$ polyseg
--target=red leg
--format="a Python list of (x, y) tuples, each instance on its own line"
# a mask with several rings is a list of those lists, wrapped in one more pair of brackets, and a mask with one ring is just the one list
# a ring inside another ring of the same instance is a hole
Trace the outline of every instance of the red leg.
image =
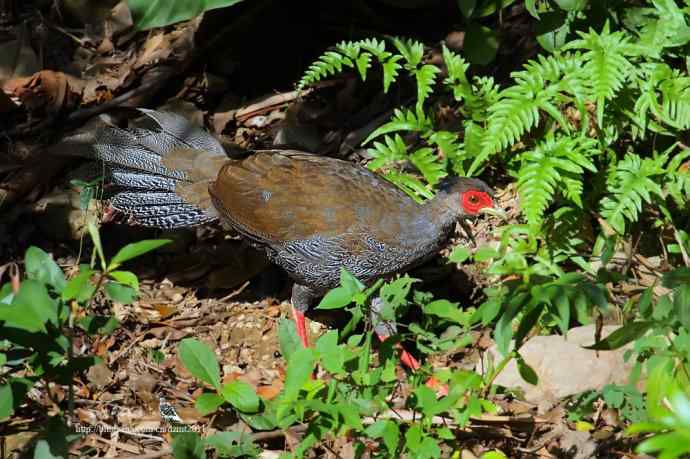
[(306, 329), (305, 314), (297, 310), (293, 305), (292, 307), (293, 319), (295, 323), (298, 336), (299, 336), (301, 341), (304, 348), (308, 348), (309, 346), (308, 338)]
[[(421, 367), (420, 363), (407, 351), (398, 343), (396, 343), (396, 348), (400, 349), (400, 360), (402, 364), (414, 372)], [(437, 391), (437, 395), (444, 396), (448, 394), (448, 385), (442, 384), (432, 376), (426, 381), (426, 386)], [(378, 335), (379, 339), (383, 342), (388, 338), (388, 336)]]

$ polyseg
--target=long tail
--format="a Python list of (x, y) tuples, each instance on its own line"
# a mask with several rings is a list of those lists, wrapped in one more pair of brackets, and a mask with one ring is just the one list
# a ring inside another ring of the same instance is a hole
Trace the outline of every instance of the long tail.
[(209, 182), (214, 180), (222, 164), (228, 160), (224, 149), (216, 139), (202, 129), (192, 124), (184, 118), (173, 113), (140, 109), (147, 117), (142, 126), (135, 129), (124, 130), (112, 127), (101, 129), (95, 135), (86, 152), (83, 147), (74, 150), (73, 154), (90, 157), (101, 161), (106, 188), (111, 207), (127, 215), (133, 224), (162, 228), (178, 228), (202, 224), (218, 219), (207, 190)]

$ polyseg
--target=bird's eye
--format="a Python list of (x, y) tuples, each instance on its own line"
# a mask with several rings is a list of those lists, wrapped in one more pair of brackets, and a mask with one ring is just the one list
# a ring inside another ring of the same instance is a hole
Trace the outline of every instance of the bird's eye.
[(474, 195), (470, 195), (469, 200), (471, 204), (477, 204), (479, 200), (477, 196), (473, 194)]

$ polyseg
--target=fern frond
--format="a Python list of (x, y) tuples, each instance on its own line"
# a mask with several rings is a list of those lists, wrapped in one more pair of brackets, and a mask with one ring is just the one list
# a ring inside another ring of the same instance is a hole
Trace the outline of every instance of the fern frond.
[(557, 89), (554, 85), (544, 89), (544, 82), (539, 75), (526, 74), (517, 84), (502, 91), (499, 95), (500, 99), (489, 108), (489, 116), (481, 152), (475, 159), (469, 169), (468, 174), (474, 174), (491, 155), (512, 145), (526, 132), (538, 125), (540, 117), (540, 109), (547, 109), (551, 112), (558, 111), (551, 101)]
[(342, 66), (353, 67), (353, 60), (347, 56), (334, 51), (326, 51), (317, 61), (311, 64), (300, 81), (297, 86), (298, 91), (302, 90), (306, 87), (330, 75), (342, 72)]
[(644, 203), (652, 203), (652, 193), (662, 198), (662, 191), (655, 179), (665, 171), (658, 158), (653, 159), (649, 158), (642, 159), (637, 154), (629, 153), (612, 169), (608, 183), (609, 195), (604, 197), (601, 202), (601, 214), (618, 233), (625, 234), (626, 222), (637, 222)]
[(665, 188), (679, 207), (685, 207), (690, 199), (690, 147), (685, 149), (674, 155), (666, 166), (665, 181)]
[(382, 125), (369, 135), (361, 144), (365, 145), (373, 139), (385, 134), (400, 131), (422, 132), (432, 127), (431, 121), (423, 112), (417, 113), (407, 109), (395, 109), (393, 116), (390, 121)]
[(426, 181), (432, 186), (437, 184), (441, 179), (447, 175), (446, 170), (446, 162), (436, 157), (432, 148), (425, 147), (417, 150), (410, 155), (410, 161), (420, 172)]
[(661, 82), (659, 88), (662, 96), (661, 111), (663, 114), (663, 120), (676, 129), (683, 130), (690, 128), (690, 77), (679, 76), (679, 72), (675, 71), (673, 77)]
[(386, 50), (385, 41), (374, 38), (368, 38), (370, 39), (365, 39), (359, 42), (362, 49), (366, 50), (376, 57), (380, 62), (386, 61), (393, 54)]
[(422, 43), (411, 39), (401, 39), (394, 36), (391, 40), (394, 45), (406, 61), (405, 67), (410, 70), (415, 69), (421, 62), (424, 52), (424, 48)]
[(427, 199), (431, 199), (434, 195), (430, 188), (426, 186), (416, 177), (409, 174), (394, 171), (383, 174), (385, 178), (396, 185), (409, 195), (416, 201), (420, 203)]
[(596, 168), (588, 156), (595, 153), (596, 142), (588, 138), (555, 137), (550, 134), (532, 150), (521, 154), (522, 164), (518, 174), (518, 191), (520, 198), (521, 207), (530, 225), (537, 226), (542, 222), (545, 210), (552, 201), (556, 192), (560, 189), (564, 196), (571, 200), (580, 207), (582, 206), (581, 197), (583, 192), (582, 175), (586, 169), (595, 172)]
[(448, 75), (444, 80), (444, 84), (452, 90), (456, 101), (461, 101), (466, 94), (471, 94), (472, 92), (469, 81), (466, 75), (469, 65), (462, 57), (451, 51), (444, 44), (442, 48), (442, 56), (447, 69)]
[(407, 160), (407, 147), (400, 135), (396, 134), (393, 138), (387, 134), (384, 138), (384, 143), (378, 142), (374, 142), (373, 147), (367, 150), (367, 153), (374, 159), (366, 165), (372, 170), (377, 170), (389, 164), (393, 164), (398, 161)]
[(363, 52), (356, 58), (355, 63), (358, 71), (362, 80), (362, 81), (366, 81), (367, 71), (371, 66), (371, 54), (367, 52)]
[(356, 42), (348, 41), (350, 42), (342, 41), (336, 45), (336, 50), (341, 54), (347, 57), (353, 61), (357, 58), (361, 50), (361, 42)]
[(423, 113), (422, 107), (426, 99), (433, 91), (433, 85), (435, 84), (436, 74), (440, 72), (440, 69), (434, 65), (428, 64), (412, 72), (415, 74), (417, 85), (417, 100), (416, 107), (418, 114)]
[(399, 55), (393, 55), (387, 60), (382, 64), (383, 70), (383, 87), (384, 93), (387, 93), (391, 83), (395, 81), (399, 73), (401, 66), (398, 62), (403, 57)]
[(585, 49), (583, 56), (584, 62), (583, 70), (588, 76), (588, 85), (597, 104), (597, 124), (602, 127), (604, 106), (605, 101), (615, 96), (634, 69), (627, 56), (635, 56), (634, 47), (630, 45), (628, 36), (621, 31), (611, 33), (608, 21), (599, 35), (591, 28), (588, 33), (578, 32), (581, 38), (568, 44), (564, 49)]

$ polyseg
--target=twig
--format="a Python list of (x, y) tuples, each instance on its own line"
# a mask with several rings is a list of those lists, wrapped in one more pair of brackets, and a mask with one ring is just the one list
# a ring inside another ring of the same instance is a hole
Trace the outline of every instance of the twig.
[(173, 454), (172, 448), (165, 448), (156, 452), (140, 455), (136, 455), (126, 456), (122, 459), (135, 459), (133, 458), (142, 459), (157, 459), (164, 456)]

